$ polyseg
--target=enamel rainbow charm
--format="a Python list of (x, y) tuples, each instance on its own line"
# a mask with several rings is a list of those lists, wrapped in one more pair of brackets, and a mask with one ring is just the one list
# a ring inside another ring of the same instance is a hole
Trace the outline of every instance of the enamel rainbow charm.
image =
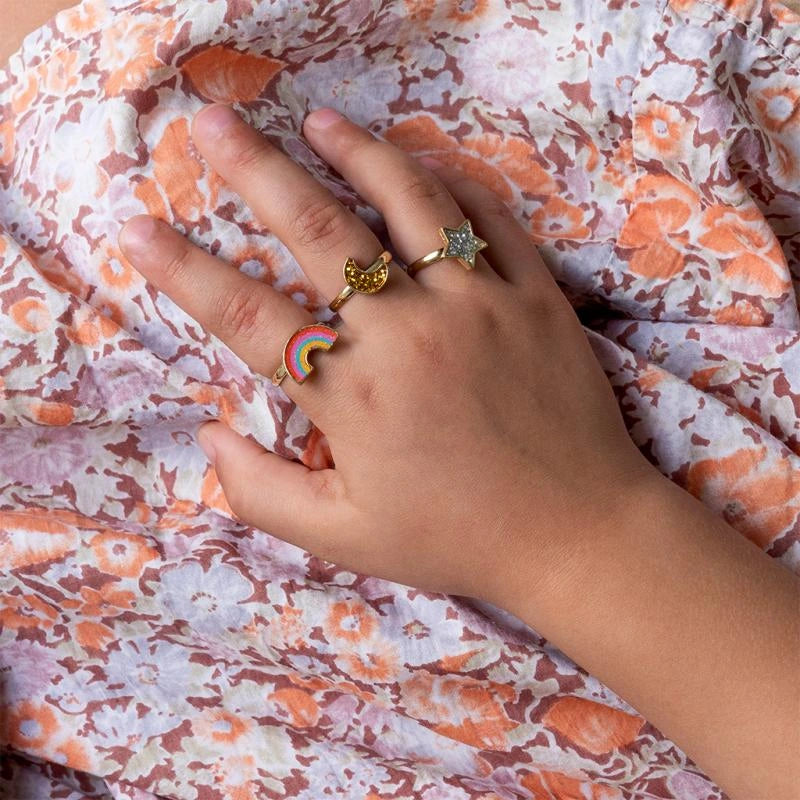
[(312, 350), (330, 350), (340, 334), (328, 325), (320, 324), (314, 324), (299, 328), (288, 340), (284, 348), (283, 363), (272, 378), (273, 385), (279, 385), (288, 373), (298, 384), (302, 384), (313, 370), (313, 366), (309, 363), (309, 356)]

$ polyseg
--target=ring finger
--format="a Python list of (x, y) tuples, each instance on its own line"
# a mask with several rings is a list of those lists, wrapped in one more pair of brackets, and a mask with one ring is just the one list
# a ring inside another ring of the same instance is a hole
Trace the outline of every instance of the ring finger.
[[(343, 265), (350, 256), (365, 270), (384, 249), (371, 230), (305, 169), (291, 159), (246, 122), (230, 106), (214, 105), (198, 113), (193, 120), (192, 135), (197, 147), (213, 168), (244, 200), (258, 219), (288, 247), (310, 280), (329, 302), (344, 288)], [(391, 264), (388, 285), (380, 294), (380, 303), (383, 308), (405, 302), (420, 289), (396, 264)], [(355, 322), (359, 327), (376, 318), (376, 297), (364, 302), (353, 299), (346, 303), (339, 312), (343, 320)]]
[[(301, 306), (269, 286), (246, 275), (195, 245), (166, 223), (143, 214), (128, 220), (120, 233), (119, 244), (125, 256), (146, 279), (169, 297), (204, 327), (223, 341), (256, 372), (270, 378), (281, 362), (284, 343), (298, 328), (315, 323), (312, 315)], [(297, 384), (288, 376), (281, 385), (293, 400), (298, 402), (311, 420), (325, 430), (327, 422), (326, 413), (331, 404), (325, 385), (340, 380), (348, 361), (347, 346), (337, 341), (335, 363), (326, 363), (309, 383)]]
[[(304, 132), (314, 149), (329, 163), (342, 174), (361, 196), (385, 217), (390, 236), (401, 257), (409, 263), (443, 247), (444, 242), (438, 231), (440, 227), (454, 229), (460, 227), (464, 221), (464, 213), (443, 183), (417, 160), (393, 145), (379, 140), (332, 109), (326, 108), (311, 113), (305, 120)], [(413, 277), (422, 285), (447, 289), (461, 287), (473, 292), (477, 275), (488, 280), (498, 280), (499, 276), (478, 252), (474, 270), (469, 271), (455, 258), (447, 258), (424, 268)], [(473, 232), (480, 237), (480, 229)], [(482, 221), (472, 220), (477, 225)]]

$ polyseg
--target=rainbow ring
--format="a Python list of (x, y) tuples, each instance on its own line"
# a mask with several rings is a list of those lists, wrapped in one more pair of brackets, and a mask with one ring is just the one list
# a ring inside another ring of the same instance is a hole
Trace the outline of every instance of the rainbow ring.
[(351, 297), (356, 293), (369, 294), (374, 294), (378, 292), (386, 285), (389, 275), (389, 265), (392, 259), (392, 254), (384, 250), (367, 269), (362, 270), (354, 258), (347, 258), (343, 268), (343, 272), (346, 285), (328, 306), (331, 311), (337, 311)]
[(297, 384), (302, 384), (313, 370), (313, 366), (309, 363), (309, 356), (310, 352), (317, 349), (326, 351), (330, 349), (338, 338), (339, 334), (328, 325), (318, 323), (299, 328), (287, 341), (284, 347), (282, 363), (272, 376), (272, 384), (278, 387), (287, 375), (291, 376)]

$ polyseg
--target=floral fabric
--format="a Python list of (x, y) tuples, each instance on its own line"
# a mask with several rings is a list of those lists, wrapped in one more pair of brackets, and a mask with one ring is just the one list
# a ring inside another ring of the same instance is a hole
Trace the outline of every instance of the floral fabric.
[(219, 417), (277, 452), (319, 467), (330, 462), (325, 439), (295, 406), (133, 270), (115, 246), (119, 229), (132, 214), (156, 214), (219, 257), (318, 313), (326, 307), (287, 252), (197, 154), (188, 135), (191, 116), (206, 102), (228, 101), (381, 231), (381, 222), (304, 144), (299, 127), (308, 109), (330, 104), (399, 146), (458, 167), (496, 190), (515, 211), (578, 311), (618, 397), (630, 434), (654, 464), (790, 570), (800, 570), (800, 327), (794, 284), (800, 275), (800, 16), (773, 0), (502, 0), (359, 0), (299, 3), (281, 0), (84, 0), (30, 35), (0, 75), (0, 792), (6, 798), (238, 800), (324, 797), (441, 800), (666, 798), (704, 800), (724, 795), (681, 750), (620, 699), (528, 628), (498, 609), (346, 572), (234, 520), (193, 434), (203, 420)]

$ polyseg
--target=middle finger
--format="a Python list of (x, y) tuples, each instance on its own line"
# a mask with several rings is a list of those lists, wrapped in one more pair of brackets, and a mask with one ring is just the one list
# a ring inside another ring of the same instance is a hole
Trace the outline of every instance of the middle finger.
[[(214, 105), (202, 110), (194, 118), (192, 129), (193, 140), (210, 165), (243, 199), (261, 222), (287, 246), (314, 285), (330, 303), (345, 285), (342, 270), (346, 259), (352, 257), (365, 270), (383, 250), (381, 243), (365, 223), (342, 205), (336, 197), (301, 166), (271, 144), (227, 105)], [(405, 302), (421, 288), (393, 262), (387, 286), (380, 293), (382, 308)], [(361, 303), (353, 297), (339, 311), (343, 320), (359, 323), (375, 317), (375, 297)]]

